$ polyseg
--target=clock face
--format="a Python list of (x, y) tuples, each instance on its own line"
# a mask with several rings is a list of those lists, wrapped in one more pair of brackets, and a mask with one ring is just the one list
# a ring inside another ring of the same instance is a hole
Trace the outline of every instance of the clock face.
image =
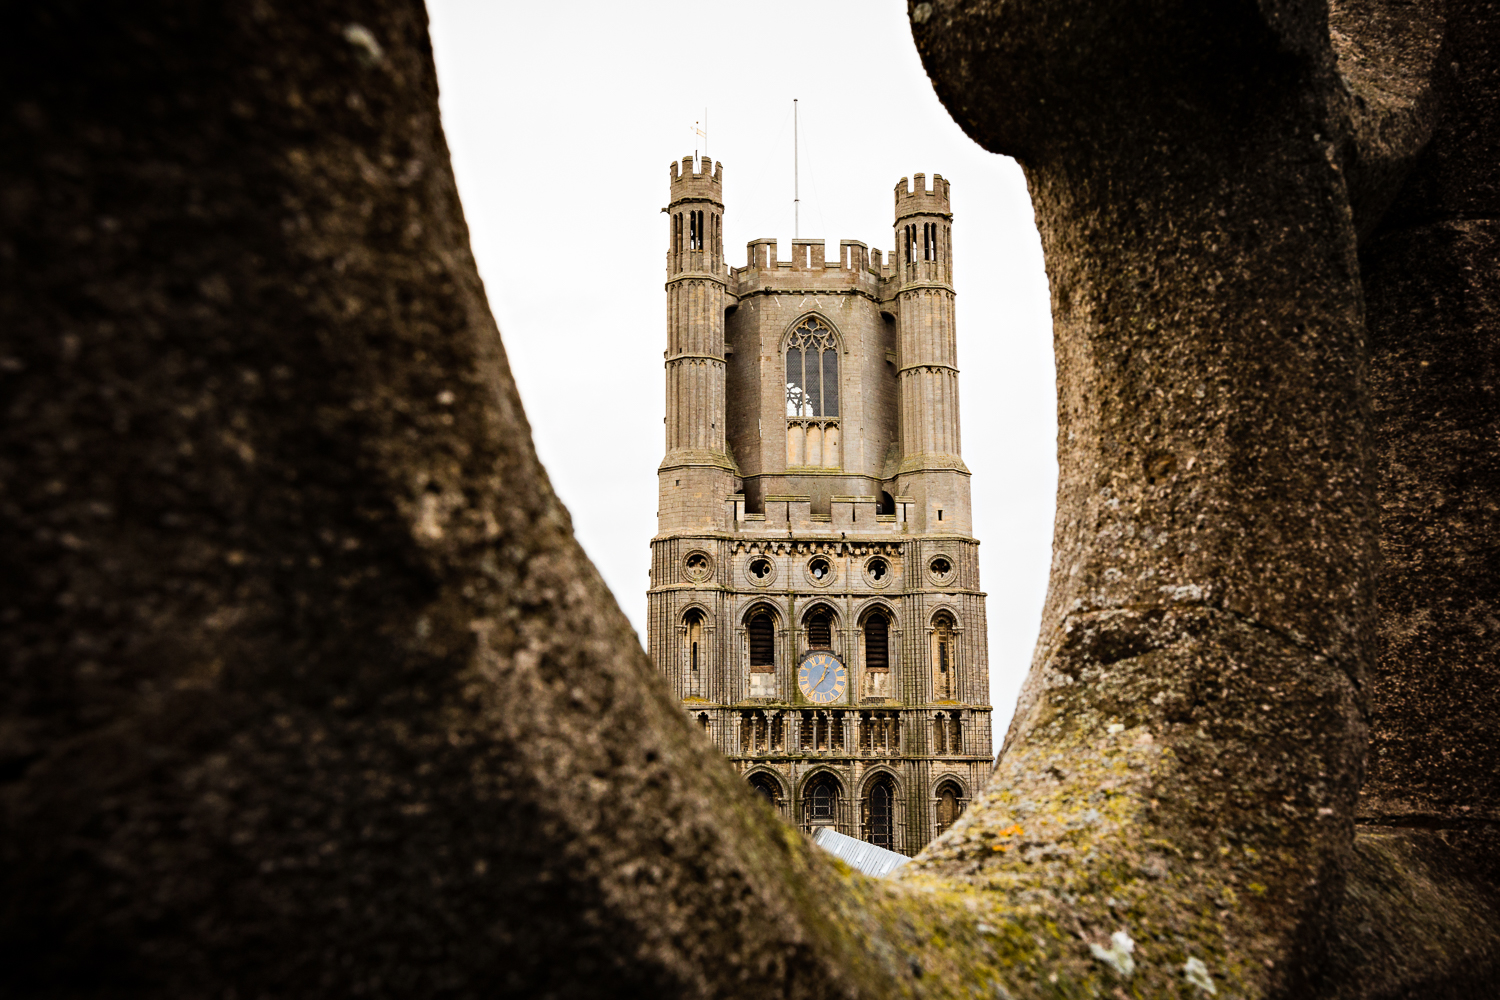
[(826, 704), (836, 701), (844, 695), (848, 681), (847, 670), (837, 657), (828, 652), (812, 652), (805, 657), (798, 671), (798, 687), (808, 700), (818, 704)]

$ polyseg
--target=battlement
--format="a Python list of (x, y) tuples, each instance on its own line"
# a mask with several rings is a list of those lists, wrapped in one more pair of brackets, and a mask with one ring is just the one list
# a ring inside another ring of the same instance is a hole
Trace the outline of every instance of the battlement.
[(778, 241), (773, 238), (760, 238), (747, 243), (747, 270), (772, 270), (789, 268), (796, 271), (837, 269), (860, 273), (870, 270), (879, 271), (880, 250), (874, 251), (873, 269), (871, 254), (865, 242), (853, 240), (840, 240), (837, 258), (828, 258), (826, 241), (800, 238), (792, 240), (792, 251), (790, 260), (778, 258)]
[(939, 173), (932, 176), (932, 187), (928, 191), (925, 173), (915, 173), (912, 178), (914, 184), (909, 188), (907, 178), (903, 177), (895, 187), (895, 218), (897, 222), (909, 216), (923, 214), (950, 215), (950, 185)]
[(674, 161), (670, 167), (671, 203), (676, 203), (683, 200), (708, 200), (722, 207), (722, 162), (715, 163), (706, 157), (696, 159), (692, 156), (684, 156), (680, 164)]

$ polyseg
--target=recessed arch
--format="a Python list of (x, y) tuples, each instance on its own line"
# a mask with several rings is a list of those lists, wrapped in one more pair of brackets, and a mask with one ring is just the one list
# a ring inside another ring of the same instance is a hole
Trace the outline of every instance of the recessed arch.
[(679, 624), (686, 624), (690, 615), (696, 614), (704, 626), (712, 626), (714, 622), (714, 617), (710, 608), (705, 604), (699, 601), (692, 601), (682, 607), (680, 613)]
[(857, 606), (855, 613), (855, 619), (862, 628), (872, 613), (879, 612), (884, 615), (893, 628), (896, 627), (899, 617), (896, 607), (889, 599), (882, 597), (872, 597)]
[(949, 627), (956, 631), (961, 631), (960, 619), (955, 609), (947, 604), (941, 604), (933, 608), (928, 617), (929, 627), (936, 627), (941, 619), (946, 618)]
[(759, 767), (750, 770), (745, 776), (746, 781), (753, 791), (759, 794), (775, 808), (779, 811), (784, 811), (787, 790), (786, 784), (778, 773), (769, 768)]
[(866, 685), (869, 695), (878, 696), (888, 693), (889, 684), (879, 684), (884, 678), (878, 676), (888, 672), (892, 665), (892, 634), (896, 620), (894, 609), (884, 600), (867, 604), (859, 610), (859, 614), (862, 642), (863, 668), (872, 678)]
[(960, 697), (958, 623), (956, 616), (947, 608), (940, 608), (931, 615), (930, 645), (931, 665), (933, 689), (933, 700), (938, 702), (955, 701)]
[(817, 768), (805, 776), (800, 786), (798, 797), (801, 805), (803, 827), (826, 826), (837, 826), (847, 793), (845, 784), (837, 772), (826, 768)]
[(955, 776), (949, 775), (938, 779), (933, 789), (933, 800), (935, 831), (939, 836), (952, 826), (965, 810), (968, 802), (967, 790), (961, 780)]
[(774, 670), (776, 657), (777, 635), (782, 626), (782, 616), (775, 606), (766, 602), (756, 602), (746, 609), (741, 619), (746, 632), (749, 670), (753, 673), (768, 673)]
[(753, 602), (744, 609), (740, 617), (741, 625), (747, 625), (754, 616), (761, 614), (768, 616), (776, 627), (782, 627), (784, 616), (782, 609), (772, 602), (761, 599)]

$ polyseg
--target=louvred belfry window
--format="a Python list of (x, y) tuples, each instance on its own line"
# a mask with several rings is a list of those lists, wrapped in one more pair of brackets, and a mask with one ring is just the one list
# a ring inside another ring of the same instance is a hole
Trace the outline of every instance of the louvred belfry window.
[(769, 615), (762, 613), (751, 618), (749, 625), (749, 644), (750, 666), (753, 671), (770, 671), (774, 666), (774, 651), (775, 641), (773, 621)]
[(871, 614), (864, 626), (865, 650), (865, 666), (868, 671), (886, 671), (889, 667), (889, 640), (887, 619), (879, 612)]
[(822, 649), (831, 648), (831, 626), (829, 617), (826, 612), (816, 612), (808, 619), (807, 628), (807, 640), (809, 648)]

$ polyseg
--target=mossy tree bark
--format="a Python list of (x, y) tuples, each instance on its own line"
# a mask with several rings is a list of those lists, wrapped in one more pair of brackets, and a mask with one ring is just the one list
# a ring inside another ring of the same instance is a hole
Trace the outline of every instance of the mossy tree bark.
[[(1399, 47), (1348, 30), (1372, 54), (1396, 52), (1408, 88), (1372, 84), (1371, 111), (1346, 102), (1315, 4), (1191, 13), (1144, 5), (914, 5), (917, 40), (949, 107), (984, 144), (1019, 155), (1032, 181), (1058, 317), (1062, 471), (1054, 578), (1036, 664), (991, 793), (901, 881), (876, 883), (844, 873), (766, 811), (669, 702), (623, 617), (580, 551), (540, 466), (472, 260), (441, 133), (424, 13), (412, 0), (213, 5), (159, 0), (119, 8), (62, 0), (8, 11), (0, 115), (0, 609), (9, 675), (0, 730), (0, 950), (11, 995), (1080, 996), (1254, 995), (1379, 995), (1390, 983), (1457, 983), (1461, 951), (1409, 950), (1398, 971), (1361, 962), (1368, 922), (1493, 943), (1494, 905), (1441, 834), (1352, 847), (1367, 712), (1395, 732), (1411, 714), (1380, 691), (1390, 660), (1373, 669), (1376, 526), (1359, 231), (1457, 248), (1391, 294), (1391, 316), (1436, 294), (1460, 315), (1492, 288), (1465, 272), (1486, 234), (1451, 196), (1478, 183), (1452, 171), (1400, 234), (1376, 227), (1436, 127), (1444, 164), (1461, 161), (1473, 130), (1493, 137), (1493, 101), (1437, 94), (1419, 67), (1441, 65), (1418, 31)], [(1486, 572), (1458, 556), (1422, 586), (1447, 588), (1438, 628), (1457, 628)], [(1470, 452), (1484, 441), (1488, 383), (1476, 379), (1463, 422)], [(1376, 428), (1399, 428), (1416, 405), (1375, 399)], [(1340, 980), (1311, 987), (1328, 939)], [(1433, 642), (1424, 669), (1440, 675), (1454, 648)], [(1440, 532), (1452, 506), (1432, 502), (1418, 519)], [(1376, 366), (1376, 378), (1418, 379), (1422, 367)], [(1489, 94), (1476, 74), (1451, 83), (1453, 95)], [(1469, 531), (1467, 552), (1491, 552), (1496, 534)], [(1405, 438), (1396, 429), (1375, 438), (1383, 461)], [(1461, 491), (1472, 519), (1495, 506)]]

